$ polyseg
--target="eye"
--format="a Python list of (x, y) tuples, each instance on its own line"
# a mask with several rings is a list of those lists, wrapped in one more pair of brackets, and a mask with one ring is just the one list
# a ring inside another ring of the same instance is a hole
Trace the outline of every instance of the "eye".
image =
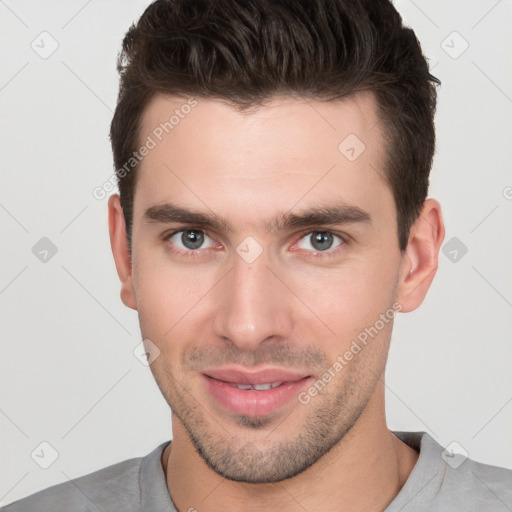
[(312, 231), (300, 240), (298, 244), (299, 248), (321, 252), (325, 252), (331, 249), (333, 249), (339, 246), (343, 243), (343, 239), (339, 236), (329, 231)]
[[(178, 250), (178, 252), (190, 252), (215, 246), (213, 240), (204, 233), (204, 231), (197, 229), (186, 229), (184, 230), (177, 231), (167, 236), (166, 239), (170, 241)], [(206, 242), (207, 246), (203, 246)]]

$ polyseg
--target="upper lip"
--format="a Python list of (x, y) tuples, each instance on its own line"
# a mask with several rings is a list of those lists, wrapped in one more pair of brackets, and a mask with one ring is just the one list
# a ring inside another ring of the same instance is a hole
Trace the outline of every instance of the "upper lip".
[(276, 368), (269, 368), (258, 370), (251, 370), (232, 367), (220, 368), (209, 369), (203, 372), (207, 376), (219, 380), (232, 383), (243, 384), (262, 384), (280, 382), (294, 382), (308, 377), (307, 374)]

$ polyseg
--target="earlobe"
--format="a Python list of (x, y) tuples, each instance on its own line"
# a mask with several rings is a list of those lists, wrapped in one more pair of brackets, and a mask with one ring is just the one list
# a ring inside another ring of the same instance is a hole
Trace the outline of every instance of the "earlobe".
[(120, 202), (119, 195), (115, 194), (110, 197), (108, 203), (108, 210), (109, 232), (112, 251), (118, 275), (121, 282), (121, 299), (126, 306), (136, 310), (136, 299), (133, 284), (132, 268), (126, 234), (126, 226), (123, 211)]
[(408, 246), (403, 256), (398, 287), (397, 300), (402, 306), (402, 312), (414, 311), (423, 301), (435, 275), (438, 265), (438, 258), (441, 245), (444, 239), (445, 231), (440, 204), (435, 199), (427, 199), (424, 204), (420, 215), (411, 228)]

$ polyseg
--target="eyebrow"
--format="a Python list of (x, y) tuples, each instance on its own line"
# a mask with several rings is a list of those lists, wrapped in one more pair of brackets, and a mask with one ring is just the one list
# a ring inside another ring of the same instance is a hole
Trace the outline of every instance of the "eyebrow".
[[(369, 213), (356, 206), (341, 203), (337, 204), (314, 207), (299, 213), (292, 213), (288, 212), (279, 214), (272, 220), (265, 222), (265, 227), (268, 232), (283, 231), (298, 228), (304, 228), (322, 225), (332, 225), (362, 223), (372, 224), (372, 218)], [(201, 227), (221, 232), (234, 232), (229, 221), (212, 212), (208, 213), (183, 208), (171, 203), (166, 203), (149, 207), (144, 214), (144, 220), (151, 223), (159, 223), (163, 224), (180, 223)]]

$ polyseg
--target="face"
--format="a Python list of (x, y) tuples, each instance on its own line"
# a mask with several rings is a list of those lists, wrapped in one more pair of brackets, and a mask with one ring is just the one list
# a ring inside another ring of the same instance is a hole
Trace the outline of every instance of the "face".
[[(138, 310), (143, 338), (150, 340), (148, 351), (158, 355), (150, 367), (179, 424), (208, 465), (225, 478), (248, 482), (276, 482), (304, 471), (341, 440), (360, 417), (385, 367), (402, 259), (398, 246), (395, 204), (392, 193), (384, 178), (385, 148), (372, 94), (359, 94), (350, 99), (329, 103), (277, 97), (261, 108), (243, 114), (220, 102), (200, 99), (190, 108), (183, 108), (187, 100), (158, 96), (148, 107), (142, 121), (141, 141), (155, 141), (139, 168), (134, 203), (131, 279), (124, 301)], [(177, 110), (181, 114), (168, 133), (160, 128)]]

